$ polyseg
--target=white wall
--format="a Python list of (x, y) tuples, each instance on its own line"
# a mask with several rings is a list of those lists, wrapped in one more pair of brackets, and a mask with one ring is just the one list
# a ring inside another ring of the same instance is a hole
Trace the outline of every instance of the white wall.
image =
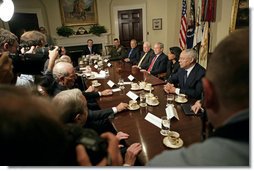
[[(144, 40), (150, 41), (153, 44), (159, 41), (165, 44), (165, 48), (164, 52), (167, 52), (169, 47), (179, 45), (178, 40), (180, 24), (181, 6), (181, 0), (97, 0), (98, 17), (98, 21), (100, 25), (104, 25), (108, 31), (108, 32), (112, 34), (111, 39), (116, 35), (115, 25), (114, 12), (115, 7), (120, 7), (140, 5), (140, 4), (144, 6), (146, 15), (146, 19), (144, 27), (146, 27), (146, 32), (143, 33), (148, 35), (144, 35)], [(39, 9), (42, 16), (42, 21), (44, 25), (48, 30), (48, 31), (53, 37), (57, 36), (56, 32), (56, 28), (62, 25), (59, 4), (59, 0), (13, 0), (15, 7), (16, 12), (21, 9), (31, 10), (35, 9)], [(212, 50), (224, 37), (228, 35), (229, 31), (229, 27), (231, 14), (232, 0), (218, 0), (217, 3), (217, 9), (216, 22), (211, 24), (211, 44), (210, 46)], [(152, 30), (152, 18), (162, 18), (162, 30)], [(75, 26), (74, 29), (75, 31), (80, 26)], [(0, 26), (3, 27), (4, 23), (0, 22)], [(89, 29), (90, 25), (85, 27)]]

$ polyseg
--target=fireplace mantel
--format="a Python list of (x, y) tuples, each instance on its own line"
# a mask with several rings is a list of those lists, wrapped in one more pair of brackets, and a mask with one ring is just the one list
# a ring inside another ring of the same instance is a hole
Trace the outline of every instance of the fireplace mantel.
[(87, 45), (87, 41), (88, 39), (92, 39), (94, 44), (102, 44), (102, 47), (104, 47), (109, 44), (109, 39), (110, 33), (103, 33), (99, 36), (93, 35), (93, 34), (75, 35), (68, 37), (55, 37), (54, 40), (56, 44), (56, 45), (61, 46), (67, 47), (76, 46)]

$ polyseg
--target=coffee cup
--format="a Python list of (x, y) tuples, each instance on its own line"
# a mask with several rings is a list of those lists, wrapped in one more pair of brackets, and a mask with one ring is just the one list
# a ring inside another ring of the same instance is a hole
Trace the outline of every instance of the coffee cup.
[(138, 89), (139, 87), (137, 83), (131, 83), (131, 88), (134, 89)]
[(138, 105), (136, 100), (130, 100), (129, 102), (129, 106), (130, 108), (134, 108)]
[(148, 98), (148, 103), (152, 104), (156, 104), (158, 101), (157, 97), (153, 96)]
[(150, 93), (146, 93), (145, 95), (146, 99), (147, 100), (152, 97), (154, 97), (154, 94)]
[(147, 83), (145, 87), (145, 89), (150, 90), (152, 88), (152, 84), (151, 83)]
[(168, 138), (169, 142), (173, 145), (176, 145), (179, 141), (180, 134), (176, 132), (172, 131), (168, 132)]
[(98, 84), (98, 80), (93, 80), (92, 83), (92, 85), (97, 85)]
[(179, 93), (178, 98), (180, 101), (184, 101), (186, 97), (186, 95), (184, 94), (180, 94)]
[(139, 83), (140, 89), (144, 89), (146, 85), (146, 82), (142, 81), (140, 82)]

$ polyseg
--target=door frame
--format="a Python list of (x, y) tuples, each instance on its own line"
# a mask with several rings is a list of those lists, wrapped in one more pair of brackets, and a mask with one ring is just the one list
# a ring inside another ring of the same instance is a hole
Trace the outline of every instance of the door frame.
[(142, 16), (143, 20), (142, 18), (143, 32), (143, 42), (146, 41), (147, 41), (147, 36), (146, 38), (147, 33), (146, 20), (146, 5), (145, 3), (143, 4), (130, 5), (120, 6), (114, 6), (113, 9), (113, 16), (115, 23), (114, 21), (115, 35), (114, 39), (115, 38), (119, 38), (119, 34), (118, 17), (118, 11), (128, 10), (141, 9), (142, 9)]
[[(18, 8), (13, 12), (20, 13), (29, 13), (36, 14), (37, 16), (39, 27), (41, 26), (45, 26), (44, 23), (42, 12), (43, 11), (39, 8), (27, 9), (29, 8)], [(9, 30), (10, 30), (8, 22), (4, 23), (5, 28)]]

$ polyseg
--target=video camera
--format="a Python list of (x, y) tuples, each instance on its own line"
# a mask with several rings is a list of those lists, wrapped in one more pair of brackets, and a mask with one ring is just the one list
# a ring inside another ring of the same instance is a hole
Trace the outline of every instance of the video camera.
[[(9, 55), (12, 60), (13, 66), (13, 72), (15, 73), (19, 73), (31, 75), (41, 74), (44, 69), (44, 66), (46, 61), (49, 57), (48, 58), (49, 54), (48, 51), (54, 49), (54, 47), (41, 47), (35, 49), (35, 53), (24, 53), (23, 55), (19, 49), (17, 53), (10, 53)], [(26, 51), (30, 49), (30, 47), (24, 47)], [(61, 48), (59, 48), (58, 51), (59, 54), (61, 54)], [(23, 47), (19, 47), (20, 50)]]
[(108, 144), (107, 140), (100, 137), (94, 130), (86, 128), (83, 128), (77, 125), (73, 124), (66, 124), (66, 126), (65, 128), (69, 142), (70, 146), (73, 146), (74, 150), (76, 146), (76, 145), (80, 144), (84, 146), (92, 164), (93, 165), (95, 165), (99, 163), (103, 158), (107, 156), (107, 150)]

